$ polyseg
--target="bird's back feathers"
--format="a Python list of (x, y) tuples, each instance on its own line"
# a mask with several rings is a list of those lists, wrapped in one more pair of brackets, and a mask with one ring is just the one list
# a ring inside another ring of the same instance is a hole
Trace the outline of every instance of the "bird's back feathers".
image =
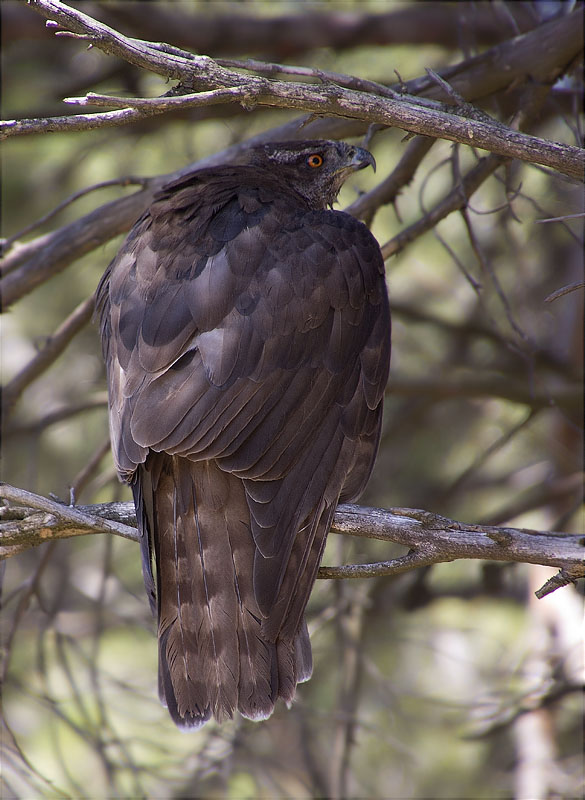
[(237, 711), (255, 720), (270, 715), (278, 698), (291, 702), (297, 684), (311, 673), (310, 645), (303, 616), (338, 500), (355, 500), (369, 478), (379, 438), (383, 395), (389, 364), (389, 316), (380, 248), (365, 226), (345, 214), (312, 208), (277, 172), (249, 166), (228, 166), (193, 174), (168, 186), (137, 224), (101, 282), (98, 293), (103, 345), (108, 371), (112, 446), (119, 473), (132, 485), (142, 540), (145, 583), (159, 620), (160, 695), (178, 726), (197, 727), (213, 715), (219, 722)]

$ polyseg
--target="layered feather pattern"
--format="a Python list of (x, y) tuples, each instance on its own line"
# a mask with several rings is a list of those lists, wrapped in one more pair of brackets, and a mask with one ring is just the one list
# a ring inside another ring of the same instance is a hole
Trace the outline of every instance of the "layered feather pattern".
[[(311, 676), (311, 649), (303, 616), (337, 502), (357, 498), (369, 477), (379, 439), (383, 394), (389, 366), (389, 316), (380, 248), (365, 226), (345, 214), (315, 207), (315, 177), (304, 173), (299, 160), (298, 181), (291, 184), (291, 164), (305, 152), (296, 144), (270, 150), (279, 158), (262, 168), (262, 155), (254, 154), (250, 165), (234, 165), (193, 173), (168, 186), (136, 225), (100, 284), (98, 299), (109, 386), (111, 439), (118, 472), (133, 488), (141, 539), (146, 588), (158, 616), (160, 697), (180, 727), (197, 727), (213, 716), (220, 722), (238, 711), (253, 720), (268, 717), (279, 697), (291, 703), (297, 683)], [(356, 162), (355, 149), (338, 143), (309, 142), (306, 147), (343, 164)], [(323, 179), (323, 206), (331, 200), (337, 171)], [(306, 194), (303, 181), (313, 181)]]

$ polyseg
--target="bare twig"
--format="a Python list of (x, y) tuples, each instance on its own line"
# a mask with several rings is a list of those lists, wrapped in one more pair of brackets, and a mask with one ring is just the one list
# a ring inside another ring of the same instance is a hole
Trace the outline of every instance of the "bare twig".
[(523, 343), (530, 344), (530, 349), (534, 350), (534, 344), (530, 343), (527, 335), (517, 322), (507, 296), (489, 258), (487, 258), (480, 244), (478, 237), (472, 224), (470, 218), (467, 208), (463, 207), (461, 213), (467, 232), (471, 247), (481, 268), (482, 274), (487, 275), (504, 309), (509, 325)]
[[(393, 299), (392, 306), (393, 315), (403, 316), (411, 322), (432, 325), (445, 332), (449, 335), (462, 340), (472, 337), (486, 338), (507, 352), (512, 348), (513, 344), (511, 340), (492, 326), (487, 325), (483, 320), (472, 315), (463, 322), (456, 322), (435, 314), (427, 309), (421, 309), (412, 304)], [(574, 369), (561, 357), (550, 349), (541, 348), (533, 353), (534, 358), (541, 366), (554, 371), (572, 380), (580, 380), (581, 376), (578, 369)]]
[(64, 320), (52, 336), (48, 337), (42, 349), (3, 389), (2, 405), (4, 414), (9, 412), (23, 391), (59, 357), (73, 338), (90, 320), (93, 313), (95, 299), (93, 295), (76, 307), (73, 312)]
[(583, 500), (583, 472), (578, 468), (575, 472), (548, 480), (545, 485), (535, 485), (515, 495), (506, 503), (487, 514), (482, 515), (478, 522), (482, 525), (497, 525), (500, 520), (515, 518), (530, 511), (547, 506), (552, 507), (562, 501), (570, 518), (581, 507)]
[[(124, 35), (84, 13), (57, 0), (30, 0), (30, 6), (36, 11), (49, 20), (47, 26), (57, 31), (57, 35), (72, 33), (76, 34), (105, 52), (123, 59), (134, 65), (171, 79), (175, 79), (187, 82), (191, 81), (202, 89), (210, 89), (219, 88), (226, 83), (221, 79), (226, 71), (216, 65), (207, 56), (196, 56), (183, 50), (150, 42), (144, 42)], [(201, 70), (206, 64), (212, 73), (215, 65), (216, 74), (215, 79)]]
[(70, 492), (71, 504), (76, 504), (81, 493), (92, 478), (97, 470), (101, 461), (110, 452), (110, 440), (108, 435), (103, 442), (99, 445), (92, 455), (89, 460), (78, 473), (71, 482)]
[(128, 230), (152, 200), (154, 192), (164, 181), (164, 177), (160, 179), (149, 179), (146, 186), (137, 192), (101, 206), (76, 220), (13, 249), (3, 260), (3, 270), (6, 274), (0, 281), (0, 292), (5, 310), (12, 304), (77, 259), (114, 237)]
[(551, 222), (564, 221), (568, 219), (581, 219), (585, 217), (585, 212), (581, 212), (574, 214), (568, 214), (557, 217), (553, 217), (542, 219), (534, 220), (535, 224), (546, 223)]
[(137, 109), (147, 113), (159, 113), (180, 108), (187, 108), (214, 105), (225, 102), (238, 101), (254, 102), (249, 90), (246, 86), (238, 86), (176, 96), (165, 96), (150, 98), (128, 98), (88, 93), (84, 98), (65, 98), (64, 102), (73, 105), (85, 106), (90, 105)]
[(489, 176), (506, 161), (502, 156), (491, 155), (484, 158), (464, 176), (461, 184), (457, 186), (451, 191), (427, 213), (416, 222), (406, 228), (381, 247), (385, 259), (397, 254), (418, 237), (435, 227), (437, 223), (453, 212), (464, 207), (467, 201)]
[(531, 692), (515, 707), (510, 704), (510, 699), (506, 698), (505, 705), (490, 725), (476, 733), (465, 734), (462, 738), (468, 740), (478, 740), (490, 737), (508, 729), (521, 717), (535, 711), (553, 706), (568, 695), (575, 694), (582, 694), (585, 690), (585, 685), (577, 683), (554, 683), (548, 692), (535, 696), (535, 692)]
[(564, 286), (556, 290), (547, 296), (544, 301), (548, 303), (555, 301), (561, 297), (571, 293), (585, 288), (585, 282), (579, 281)]
[(14, 637), (18, 629), (20, 621), (28, 609), (32, 598), (38, 589), (41, 578), (54, 553), (58, 541), (54, 539), (45, 550), (40, 560), (33, 573), (28, 577), (24, 588), (19, 597), (17, 606), (13, 615), (10, 625), (4, 628), (2, 637), (3, 655), (2, 664), (0, 670), (0, 684), (5, 685), (7, 675), (13, 650), (12, 645)]
[(92, 114), (87, 114), (31, 119), (8, 120), (0, 122), (0, 140), (13, 136), (37, 133), (64, 132), (72, 132), (92, 130), (100, 128), (118, 127), (144, 118), (148, 114), (143, 110), (124, 107), (123, 109)]
[(535, 592), (536, 598), (540, 599), (562, 587), (572, 584), (578, 578), (583, 576), (570, 569), (561, 569), (558, 573), (546, 581), (546, 583), (539, 589)]
[[(452, 190), (438, 203), (417, 221), (402, 231), (382, 247), (382, 252), (385, 259), (400, 252), (404, 247), (429, 230), (434, 229), (437, 236), (436, 227), (437, 223), (454, 211), (465, 209), (470, 198), (477, 190), (499, 167), (508, 162), (503, 156), (492, 153), (478, 162), (468, 173), (460, 178)], [(526, 124), (540, 109), (548, 92), (548, 87), (538, 87), (535, 89), (529, 88), (524, 94), (521, 112), (513, 123), (516, 128)]]

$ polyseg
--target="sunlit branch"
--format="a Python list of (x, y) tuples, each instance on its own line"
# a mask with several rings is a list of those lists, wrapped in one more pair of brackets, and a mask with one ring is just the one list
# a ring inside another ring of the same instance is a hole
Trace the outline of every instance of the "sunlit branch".
[[(262, 105), (295, 109), (321, 114), (344, 116), (471, 145), (508, 158), (516, 158), (550, 167), (579, 180), (585, 170), (585, 151), (580, 148), (536, 138), (511, 129), (496, 121), (486, 121), (484, 113), (468, 117), (466, 110), (458, 107), (454, 113), (417, 103), (416, 98), (398, 99), (346, 88), (332, 82), (320, 86), (294, 81), (277, 81), (228, 69), (206, 56), (194, 55), (167, 45), (159, 45), (127, 37), (57, 0), (31, 0), (32, 6), (50, 20), (51, 26), (66, 29), (58, 32), (80, 37), (108, 53), (121, 57), (135, 65), (179, 81), (187, 89), (182, 96), (158, 98), (106, 98), (110, 104), (133, 106), (119, 110), (121, 123), (132, 121), (137, 115), (159, 113), (170, 108), (197, 106), (224, 101), (240, 102), (247, 108)], [(4, 137), (34, 130), (35, 120), (12, 120), (2, 124), (0, 135)], [(86, 105), (103, 100), (99, 95), (75, 99), (76, 103)], [(38, 119), (40, 131), (44, 125), (59, 124)], [(572, 19), (569, 25), (574, 28), (578, 20)], [(562, 58), (571, 60), (565, 50)], [(578, 35), (574, 46), (580, 47)], [(196, 87), (199, 91), (194, 93), (188, 90)], [(73, 126), (73, 119), (66, 123)], [(106, 118), (109, 125), (112, 118)]]
[[(331, 530), (336, 533), (397, 543), (409, 547), (409, 552), (402, 557), (372, 564), (358, 564), (333, 567), (322, 566), (318, 577), (339, 579), (376, 577), (399, 574), (419, 567), (461, 559), (485, 559), (498, 561), (530, 563), (558, 567), (562, 572), (561, 586), (585, 576), (583, 539), (580, 535), (502, 527), (474, 525), (458, 522), (427, 511), (401, 508), (385, 509), (370, 508), (343, 504), (338, 507)], [(94, 533), (111, 533), (135, 540), (139, 540), (133, 504), (127, 503), (111, 503), (91, 506), (71, 507), (5, 484), (0, 484), (0, 496), (10, 503), (2, 509), (0, 527), (0, 558), (6, 558), (50, 540)]]

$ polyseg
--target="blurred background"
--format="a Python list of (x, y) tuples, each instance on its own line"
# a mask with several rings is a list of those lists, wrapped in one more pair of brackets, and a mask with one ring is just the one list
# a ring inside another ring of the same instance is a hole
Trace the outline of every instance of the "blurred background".
[[(582, 602), (574, 586), (537, 601), (533, 593), (555, 572), (544, 567), (462, 560), (395, 577), (316, 584), (308, 610), (315, 665), (312, 680), (298, 688), (296, 703), (260, 725), (242, 719), (187, 735), (178, 732), (157, 699), (155, 626), (144, 595), (137, 544), (99, 534), (48, 543), (6, 561), (2, 622), (4, 697), (2, 798), (67, 797), (247, 798), (348, 797), (387, 798), (576, 798), (582, 796)], [(380, 454), (363, 505), (422, 508), (465, 522), (572, 532), (582, 531), (582, 185), (550, 170), (516, 161), (492, 172), (466, 205), (420, 235), (395, 239), (452, 193), (486, 153), (443, 141), (406, 140), (403, 131), (375, 128), (366, 139), (379, 168), (357, 174), (343, 189), (338, 207), (361, 212), (387, 254), (387, 277), (393, 316), (393, 358)], [(123, 230), (86, 244), (72, 263), (58, 261), (36, 285), (25, 277), (26, 264), (51, 259), (52, 233), (141, 188), (130, 181), (174, 172), (240, 142), (301, 118), (293, 111), (222, 105), (163, 115), (119, 128), (13, 137), (2, 144), (2, 235), (21, 288), (2, 316), (3, 426), (2, 479), (15, 486), (83, 504), (131, 499), (129, 489), (118, 482), (109, 453), (105, 374), (89, 298), (122, 240)], [(513, 84), (488, 85), (503, 63), (496, 59), (470, 71), (468, 60), (580, 9), (576, 3), (272, 2), (88, 2), (72, 4), (129, 36), (160, 41), (218, 58), (252, 58), (342, 73), (445, 99), (424, 71), (429, 67), (451, 79), (471, 102), (507, 124), (520, 109), (526, 112), (526, 133), (573, 145), (582, 143), (582, 60), (569, 53), (551, 79), (537, 78), (539, 51)], [(2, 2), (3, 119), (76, 114), (61, 98), (95, 92), (135, 97), (162, 95), (172, 84), (70, 38), (56, 38), (25, 2)], [(329, 565), (388, 560), (405, 552), (400, 546), (331, 534), (323, 563)], [(324, 134), (363, 143), (366, 130), (352, 122), (317, 120), (293, 135), (303, 138)], [(409, 152), (411, 172), (397, 178), (397, 191), (370, 197)], [(30, 367), (64, 325), (66, 346), (35, 371)], [(31, 231), (26, 229), (78, 191), (113, 182), (83, 195)], [(82, 237), (87, 221), (71, 233), (71, 247)]]

